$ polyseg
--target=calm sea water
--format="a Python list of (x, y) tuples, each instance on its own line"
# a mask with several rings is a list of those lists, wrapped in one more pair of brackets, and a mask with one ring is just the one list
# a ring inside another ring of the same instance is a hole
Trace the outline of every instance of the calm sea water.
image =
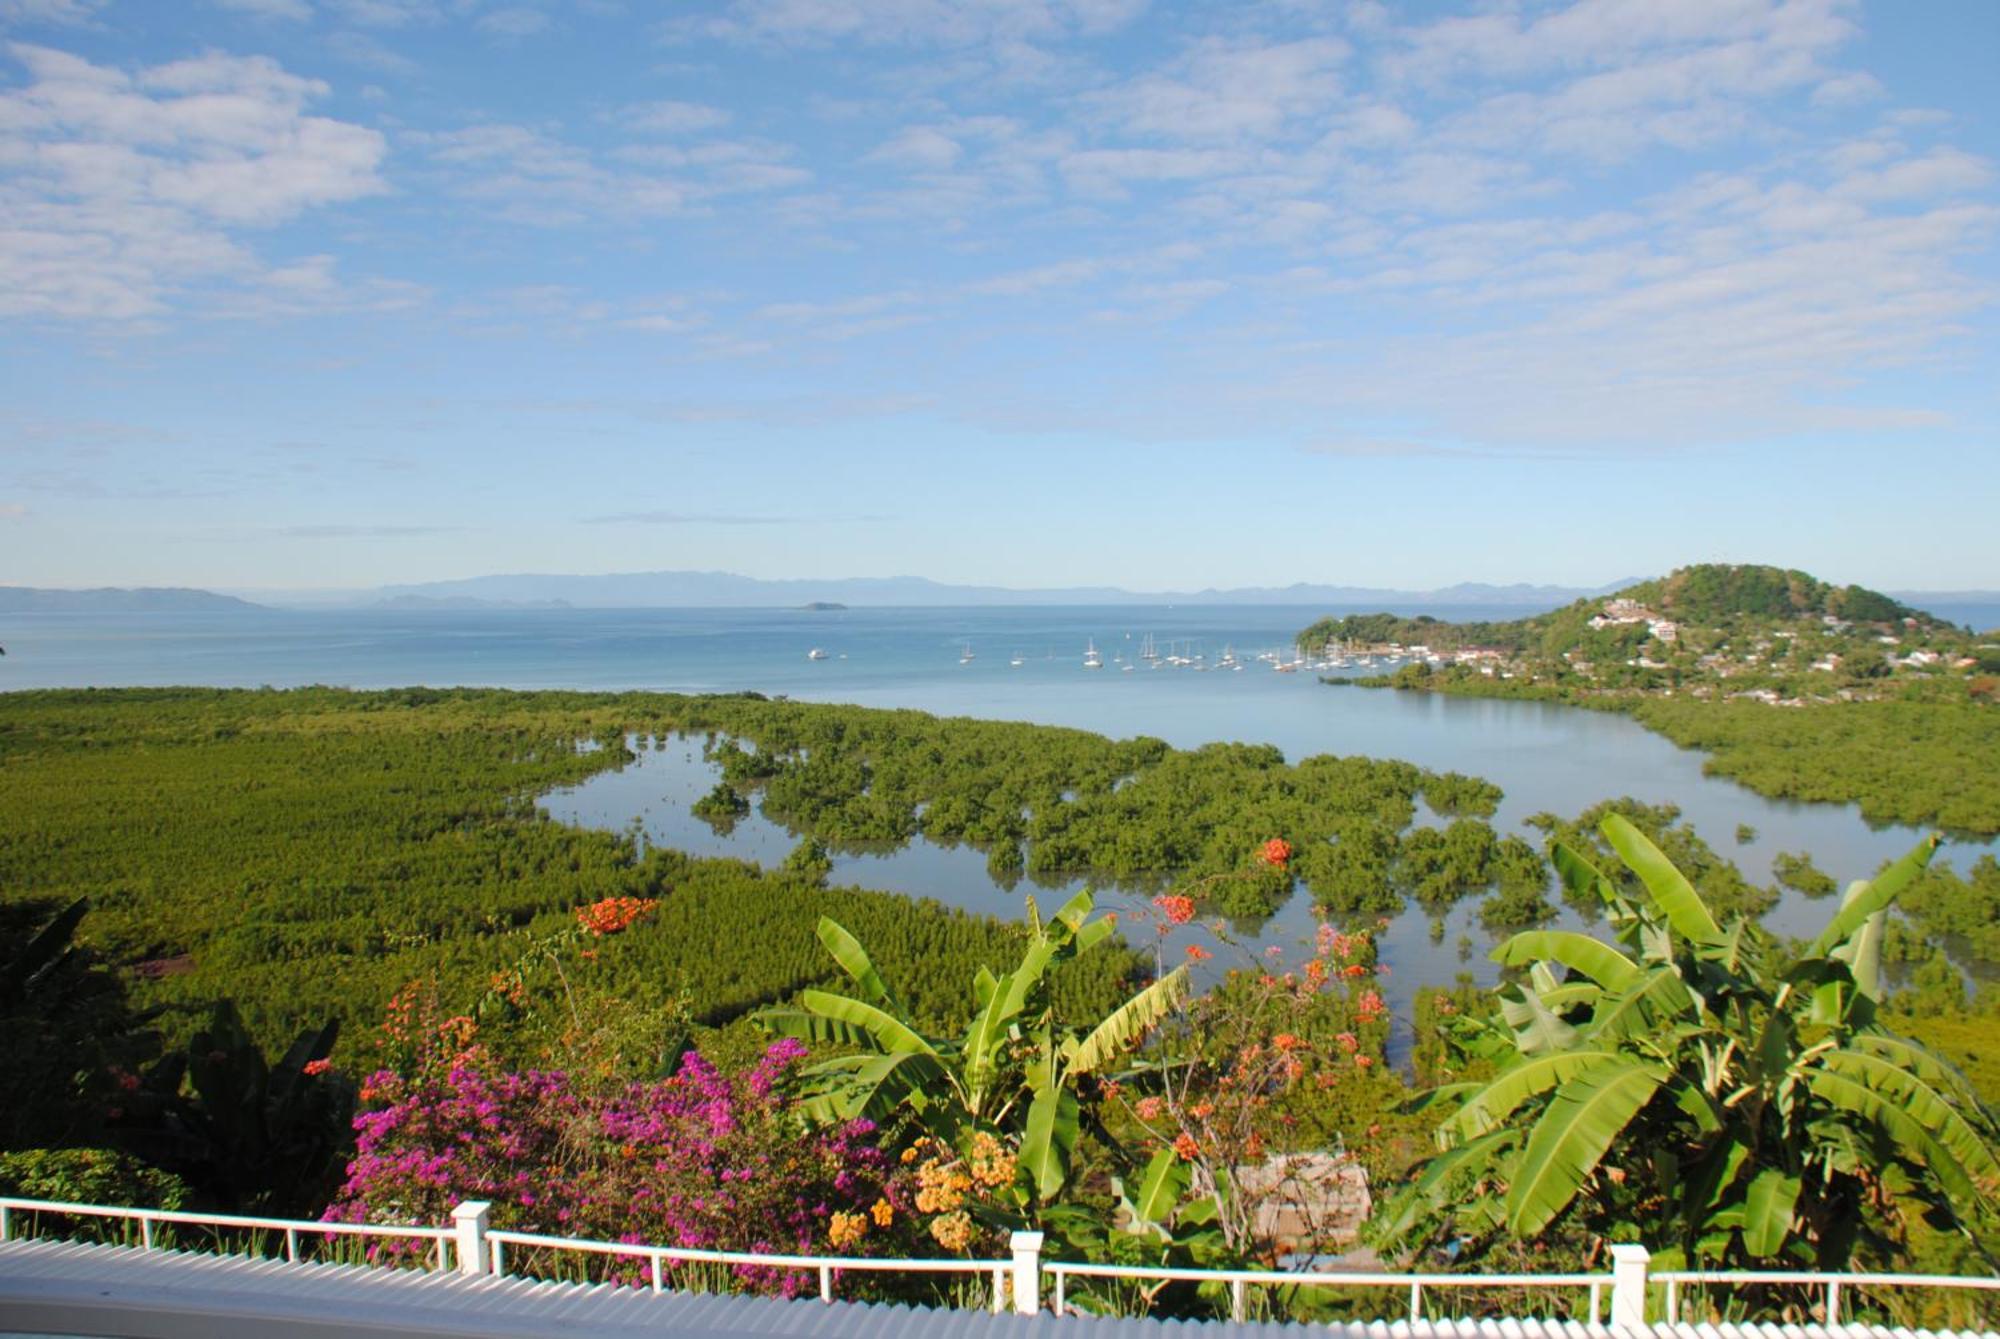
[[(1507, 792), (1495, 824), (1509, 831), (1540, 810), (1572, 815), (1602, 799), (1621, 795), (1679, 805), (1710, 843), (1764, 881), (1777, 851), (1807, 851), (1838, 880), (1860, 877), (1916, 843), (1918, 829), (1869, 827), (1852, 806), (1775, 802), (1702, 772), (1703, 760), (1619, 716), (1546, 705), (1327, 688), (1311, 674), (1279, 674), (1252, 660), (1242, 671), (1151, 668), (1137, 658), (1145, 638), (1215, 660), (1229, 647), (1241, 658), (1287, 646), (1295, 631), (1329, 610), (1279, 607), (771, 610), (602, 610), (266, 612), (247, 615), (13, 616), (0, 623), (0, 687), (163, 685), (479, 686), (762, 692), (818, 700), (1074, 726), (1118, 737), (1149, 733), (1183, 748), (1222, 739), (1274, 743), (1292, 760), (1317, 753), (1366, 754), (1488, 777)], [(696, 852), (778, 862), (797, 837), (757, 814), (724, 837), (686, 812), (715, 779), (691, 741), (666, 741), (636, 764), (545, 800), (556, 817), (616, 829), (638, 820), (652, 841)], [(895, 852), (842, 852), (835, 881), (903, 891), (994, 914), (1019, 914), (1032, 883), (999, 888), (986, 876), (983, 854), (916, 843)], [(1385, 936), (1395, 993), (1469, 969), (1483, 979), (1486, 939), (1468, 902), (1439, 927), (1412, 909)], [(1310, 929), (1309, 904), (1299, 896), (1271, 923), (1246, 936), (1244, 952), (1285, 951)], [(1794, 935), (1818, 929), (1829, 907), (1791, 896), (1771, 916), (1774, 927)], [(1509, 618), (1532, 609), (1415, 609), (1443, 618)], [(1975, 627), (2000, 622), (2000, 609), (1938, 610)], [(1083, 668), (1087, 645), (1102, 653), (1104, 669)], [(1738, 823), (1757, 829), (1750, 843), (1733, 840)], [(1963, 865), (1981, 846), (1951, 852)]]

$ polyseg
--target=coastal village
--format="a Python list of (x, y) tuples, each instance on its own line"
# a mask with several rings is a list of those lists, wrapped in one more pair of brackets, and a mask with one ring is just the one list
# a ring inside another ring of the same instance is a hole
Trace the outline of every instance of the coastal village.
[[(1546, 626), (1431, 623), (1423, 641), (1364, 635), (1330, 636), (1320, 642), (1316, 668), (1335, 672), (1383, 667), (1398, 686), (1416, 686), (1433, 674), (1579, 689), (1646, 690), (1669, 696), (1751, 701), (1787, 707), (1878, 698), (1891, 685), (1929, 676), (1990, 674), (2000, 659), (2000, 643), (1913, 613), (1886, 620), (1851, 619), (1826, 612), (1786, 618), (1738, 615), (1712, 622), (1691, 621), (1631, 595), (1621, 594), (1572, 608), (1586, 617), (1550, 620)], [(1405, 636), (1419, 625), (1414, 621), (1396, 625)], [(1340, 631), (1371, 633), (1373, 628), (1335, 626)], [(1359, 625), (1375, 620), (1349, 619), (1340, 624)]]

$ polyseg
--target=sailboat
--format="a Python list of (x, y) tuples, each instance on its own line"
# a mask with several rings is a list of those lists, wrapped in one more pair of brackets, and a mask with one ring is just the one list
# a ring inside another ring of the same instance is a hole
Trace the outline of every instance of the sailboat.
[(1087, 650), (1083, 660), (1083, 667), (1087, 669), (1101, 669), (1103, 664), (1101, 657), (1094, 645), (1094, 638), (1087, 642)]
[(960, 661), (961, 664), (969, 663), (976, 657), (968, 641), (964, 646)]
[(1013, 667), (1021, 667), (1024, 663), (1024, 656), (1017, 650), (1010, 659), (1009, 664)]

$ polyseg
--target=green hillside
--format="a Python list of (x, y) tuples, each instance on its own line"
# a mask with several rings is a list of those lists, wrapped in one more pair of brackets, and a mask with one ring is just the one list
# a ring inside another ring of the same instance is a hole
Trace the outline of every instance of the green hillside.
[(1394, 674), (1332, 682), (1476, 696), (1529, 698), (1624, 712), (1680, 744), (1710, 753), (1709, 767), (1769, 796), (1858, 803), (1871, 821), (1932, 822), (1983, 833), (2000, 830), (2000, 646), (1862, 586), (1835, 586), (1798, 571), (1768, 566), (1702, 564), (1519, 621), (1455, 623), (1382, 614), (1323, 619), (1298, 633), (1298, 646), (1307, 657), (1353, 650), (1402, 657)]

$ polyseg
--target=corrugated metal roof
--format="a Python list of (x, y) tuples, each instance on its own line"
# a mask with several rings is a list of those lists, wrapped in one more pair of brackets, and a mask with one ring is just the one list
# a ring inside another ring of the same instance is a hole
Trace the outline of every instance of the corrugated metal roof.
[[(200, 1255), (73, 1243), (30, 1241), (0, 1243), (0, 1332), (101, 1336), (111, 1339), (234, 1339), (282, 1333), (304, 1339), (350, 1339), (355, 1336), (467, 1337), (628, 1336), (747, 1339), (752, 1336), (808, 1336), (812, 1339), (899, 1339), (903, 1336), (994, 1339), (1080, 1327), (1109, 1339), (1201, 1332), (1203, 1339), (1332, 1332), (1336, 1339), (1603, 1339), (1611, 1330), (1570, 1322), (1503, 1320), (1312, 1326), (1122, 1319), (1032, 1317), (853, 1303), (779, 1300), (728, 1295), (654, 1294), (647, 1290)], [(1684, 1325), (1650, 1327), (1653, 1339), (1929, 1339), (1919, 1332), (1866, 1326)]]

